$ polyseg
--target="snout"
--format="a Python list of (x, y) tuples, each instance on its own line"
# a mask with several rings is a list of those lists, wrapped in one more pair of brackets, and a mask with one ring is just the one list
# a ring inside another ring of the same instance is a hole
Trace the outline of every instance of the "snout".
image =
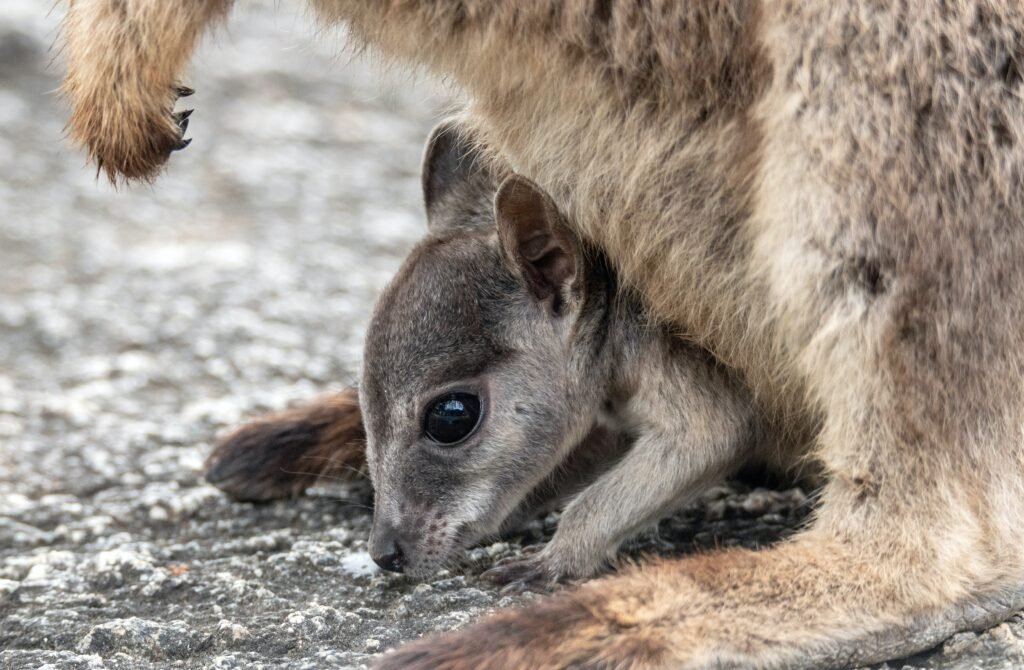
[(374, 562), (383, 569), (391, 572), (400, 573), (404, 572), (407, 562), (405, 543), (401, 539), (397, 530), (388, 523), (375, 523), (370, 537), (370, 555)]
[(384, 570), (404, 574), (413, 579), (424, 579), (434, 574), (440, 569), (450, 564), (465, 545), (456, 525), (441, 512), (436, 510), (413, 510), (396, 519), (377, 512), (375, 517), (368, 544), (369, 553), (374, 562)]

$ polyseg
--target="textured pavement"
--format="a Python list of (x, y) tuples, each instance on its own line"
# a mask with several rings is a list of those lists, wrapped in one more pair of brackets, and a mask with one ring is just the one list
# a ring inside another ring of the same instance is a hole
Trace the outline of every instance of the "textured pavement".
[[(269, 2), (243, 4), (231, 24), (203, 47), (190, 82), (196, 89), (188, 150), (176, 155), (157, 185), (112, 190), (62, 139), (64, 111), (55, 95), (60, 65), (50, 65), (60, 12), (50, 0), (5, 0), (0, 7), (0, 668), (359, 667), (387, 648), (428, 631), (450, 629), (532, 596), (505, 597), (477, 576), (497, 559), (550, 535), (556, 518), (540, 519), (521, 536), (467, 552), (465, 568), (419, 584), (377, 571), (365, 552), (371, 517), (366, 485), (326, 482), (301, 500), (263, 505), (233, 504), (201, 479), (200, 468), (214, 438), (242, 420), (347, 385), (357, 374), (362, 333), (374, 297), (423, 228), (417, 179), (422, 142), (450, 103), (440, 89), (347, 57), (338, 37), (318, 40), (305, 17)], [(787, 535), (806, 517), (810, 503), (800, 490), (774, 492), (734, 486), (718, 489), (632, 546), (632, 553), (673, 553), (734, 544), (757, 546)], [(1008, 668), (1024, 666), (1024, 620), (1018, 617), (985, 633), (959, 635), (935, 651), (892, 668)]]

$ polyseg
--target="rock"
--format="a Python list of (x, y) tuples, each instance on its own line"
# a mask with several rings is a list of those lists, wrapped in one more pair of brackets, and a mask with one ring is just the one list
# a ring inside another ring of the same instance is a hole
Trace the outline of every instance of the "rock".
[(172, 621), (163, 623), (132, 617), (127, 619), (118, 619), (95, 625), (76, 647), (77, 652), (85, 654), (98, 654), (103, 657), (111, 656), (117, 653), (125, 653), (132, 657), (153, 660), (183, 659), (192, 657), (210, 645), (211, 636), (194, 630), (181, 621)]

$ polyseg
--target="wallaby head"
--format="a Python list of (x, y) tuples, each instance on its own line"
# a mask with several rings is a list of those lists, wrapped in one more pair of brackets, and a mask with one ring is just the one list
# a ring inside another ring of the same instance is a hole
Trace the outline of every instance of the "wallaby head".
[(377, 303), (367, 334), (360, 396), (368, 435), (367, 455), (376, 501), (370, 553), (382, 567), (423, 578), (446, 564), (457, 551), (495, 532), (529, 492), (551, 473), (592, 426), (601, 401), (602, 351), (611, 276), (572, 232), (549, 197), (529, 180), (513, 175), (501, 180), (503, 169), (485, 163), (466, 133), (454, 122), (439, 125), (428, 143), (423, 165), (423, 184), (428, 223), (428, 235), (415, 247)]

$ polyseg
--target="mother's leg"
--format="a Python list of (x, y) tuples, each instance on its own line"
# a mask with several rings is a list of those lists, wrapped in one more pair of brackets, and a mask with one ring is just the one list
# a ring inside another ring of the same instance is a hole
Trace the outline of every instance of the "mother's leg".
[[(957, 348), (943, 348), (955, 334), (935, 332), (924, 339), (909, 323), (942, 324), (943, 313), (914, 313), (887, 304), (875, 316), (857, 311), (840, 327), (821, 334), (804, 353), (822, 367), (815, 385), (826, 413), (818, 447), (830, 477), (812, 526), (787, 543), (761, 551), (721, 551), (641, 567), (518, 610), (502, 613), (457, 633), (418, 641), (385, 657), (380, 667), (464, 668), (663, 667), (843, 667), (909, 655), (934, 645), (955, 632), (989, 626), (1024, 606), (1024, 554), (1018, 540), (1024, 515), (1024, 460), (1019, 366), (1007, 358), (1005, 367), (970, 372)], [(960, 387), (936, 388), (946, 378), (961, 380)], [(988, 379), (992, 394), (978, 385)]]

